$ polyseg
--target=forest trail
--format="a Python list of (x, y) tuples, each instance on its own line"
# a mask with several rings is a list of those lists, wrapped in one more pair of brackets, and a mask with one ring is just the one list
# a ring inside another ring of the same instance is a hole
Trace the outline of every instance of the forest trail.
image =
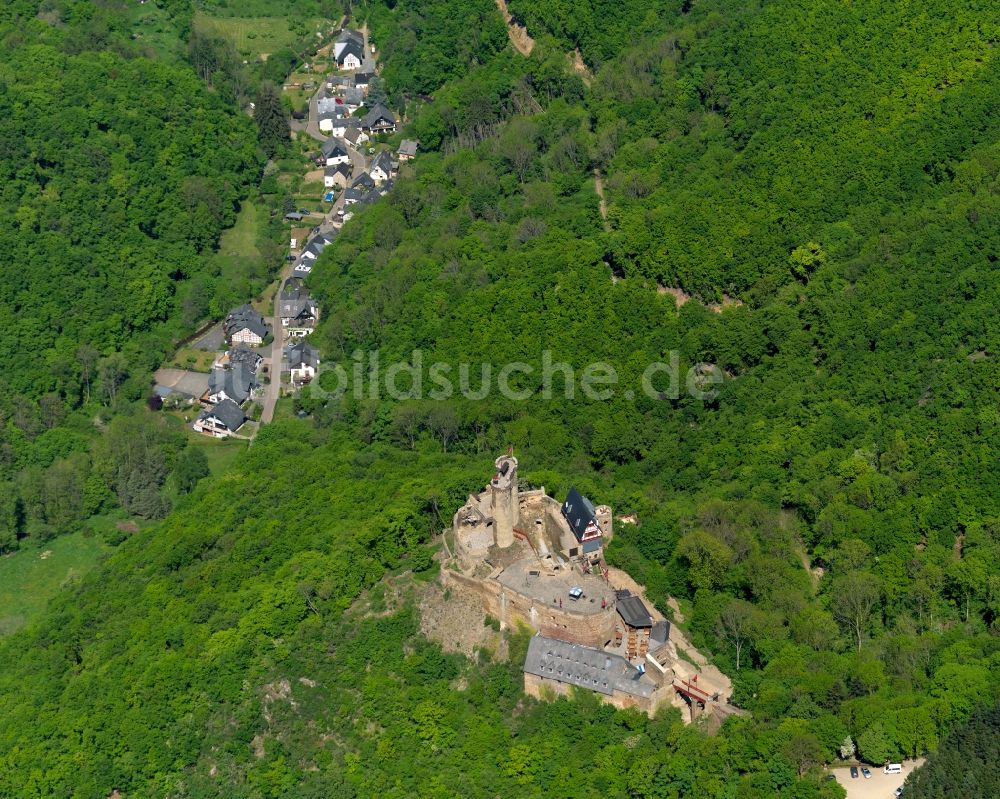
[(598, 167), (595, 167), (593, 171), (595, 180), (595, 191), (599, 199), (599, 210), (604, 224), (605, 232), (610, 231), (610, 227), (608, 223), (608, 212), (606, 199), (604, 189), (603, 177)]
[(514, 22), (507, 5), (506, 0), (496, 0), (496, 4), (501, 12), (507, 28), (509, 39), (513, 47), (522, 55), (526, 57), (530, 55), (535, 43), (531, 36), (528, 34), (526, 28)]

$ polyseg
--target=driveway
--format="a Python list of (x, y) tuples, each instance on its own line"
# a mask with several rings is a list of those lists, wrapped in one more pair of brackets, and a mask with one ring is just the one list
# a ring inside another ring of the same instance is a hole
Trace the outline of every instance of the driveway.
[(208, 329), (201, 337), (191, 343), (193, 348), (205, 351), (219, 351), (223, 346), (225, 339), (221, 322)]
[(162, 368), (153, 373), (157, 385), (171, 389), (176, 392), (198, 399), (208, 390), (209, 374), (172, 368)]
[(846, 789), (847, 799), (894, 799), (894, 790), (902, 785), (909, 774), (926, 761), (922, 758), (916, 760), (902, 762), (903, 774), (884, 775), (882, 767), (869, 767), (872, 774), (871, 778), (867, 779), (860, 775), (857, 779), (851, 778), (849, 767), (831, 769), (830, 772), (836, 776), (838, 782)]

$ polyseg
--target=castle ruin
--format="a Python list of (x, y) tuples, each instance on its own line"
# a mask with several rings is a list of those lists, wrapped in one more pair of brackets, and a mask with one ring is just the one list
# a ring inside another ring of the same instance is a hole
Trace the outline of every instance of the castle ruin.
[(470, 601), (480, 602), (484, 612), (498, 619), (503, 628), (523, 624), (535, 631), (524, 666), (526, 693), (538, 697), (566, 694), (574, 686), (595, 691), (605, 701), (623, 708), (631, 706), (652, 714), (666, 702), (678, 706), (692, 719), (706, 708), (728, 707), (729, 681), (717, 671), (707, 676), (679, 657), (669, 624), (657, 611), (649, 612), (638, 588), (614, 587), (604, 557), (604, 548), (613, 536), (613, 513), (609, 505), (596, 505), (573, 487), (562, 502), (547, 495), (545, 488), (520, 490), (517, 461), (512, 452), (496, 459), (493, 477), (481, 492), (471, 495), (454, 516), (451, 530), (455, 548), (442, 572), (444, 583)]

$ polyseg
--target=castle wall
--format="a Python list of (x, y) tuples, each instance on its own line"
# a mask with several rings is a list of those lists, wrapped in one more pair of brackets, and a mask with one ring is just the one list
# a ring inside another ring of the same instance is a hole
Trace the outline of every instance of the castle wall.
[(482, 580), (447, 570), (441, 570), (445, 583), (457, 586), (481, 603), (485, 612), (497, 618), (505, 626), (514, 626), (520, 622), (545, 635), (570, 642), (597, 648), (601, 648), (613, 638), (617, 615), (612, 606), (601, 612), (584, 614), (555, 606), (540, 603), (491, 579)]
[[(653, 716), (662, 704), (670, 701), (669, 694), (674, 694), (673, 690), (665, 688), (654, 692), (650, 697), (642, 697), (616, 690), (610, 695), (595, 692), (596, 696), (604, 703), (622, 709), (634, 708)], [(524, 693), (540, 700), (550, 697), (570, 697), (574, 686), (560, 681), (524, 672)]]

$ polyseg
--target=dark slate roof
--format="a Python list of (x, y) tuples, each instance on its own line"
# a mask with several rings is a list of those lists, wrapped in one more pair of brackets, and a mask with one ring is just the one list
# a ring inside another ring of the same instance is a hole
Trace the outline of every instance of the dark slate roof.
[(321, 146), (321, 151), (326, 158), (349, 156), (346, 144), (339, 138), (331, 136), (324, 141)]
[(396, 125), (396, 116), (381, 103), (377, 103), (365, 116), (362, 121), (362, 126), (366, 128), (371, 128), (380, 122), (387, 122)]
[(377, 167), (381, 169), (385, 173), (387, 177), (391, 174), (392, 168), (392, 159), (391, 154), (387, 151), (383, 150), (376, 155), (372, 162), (369, 173)]
[(226, 396), (240, 404), (248, 399), (252, 390), (256, 385), (252, 370), (240, 363), (231, 368), (217, 368), (212, 370), (209, 377), (209, 393), (214, 394), (224, 390)]
[(290, 368), (298, 368), (304, 365), (308, 365), (316, 368), (319, 363), (319, 354), (317, 349), (305, 341), (301, 341), (286, 347), (286, 355)]
[(249, 329), (263, 339), (269, 332), (263, 316), (248, 304), (235, 309), (229, 313), (224, 323), (224, 331), (227, 337), (242, 329)]
[(658, 621), (653, 624), (650, 636), (651, 640), (662, 644), (669, 640), (670, 628), (670, 623), (666, 621)]
[(359, 61), (364, 61), (364, 47), (362, 42), (352, 38), (347, 38), (341, 51), (337, 59), (338, 65), (342, 64), (348, 55), (352, 54), (356, 56)]
[(351, 187), (355, 188), (370, 189), (375, 187), (375, 180), (367, 173), (362, 173), (352, 182)]
[(371, 79), (374, 75), (374, 73), (365, 71), (359, 71), (354, 74), (354, 82), (355, 86), (364, 85), (370, 82)]
[(365, 197), (365, 193), (362, 189), (351, 187), (344, 191), (344, 197), (345, 203), (349, 202), (359, 202)]
[(262, 356), (256, 351), (244, 345), (241, 344), (233, 347), (229, 351), (229, 361), (231, 365), (239, 364), (248, 367), (252, 370), (256, 370), (262, 360)]
[(594, 507), (590, 500), (579, 493), (577, 489), (571, 488), (562, 507), (562, 511), (578, 541), (581, 539), (588, 526), (592, 521), (596, 523), (596, 515)]
[(617, 599), (616, 609), (623, 621), (629, 626), (635, 628), (651, 628), (654, 622), (647, 609), (639, 597), (630, 594)]
[(527, 673), (573, 685), (608, 695), (617, 690), (641, 697), (649, 697), (657, 687), (637, 669), (621, 656), (601, 650), (570, 643), (540, 635), (531, 638), (523, 669)]
[(246, 417), (242, 410), (236, 403), (231, 400), (224, 400), (211, 408), (203, 410), (198, 418), (203, 420), (213, 416), (221, 422), (229, 431), (234, 432), (240, 428), (246, 419)]
[(342, 43), (350, 41), (354, 41), (363, 44), (363, 34), (358, 30), (347, 28), (345, 28), (340, 31), (336, 40), (337, 43)]

